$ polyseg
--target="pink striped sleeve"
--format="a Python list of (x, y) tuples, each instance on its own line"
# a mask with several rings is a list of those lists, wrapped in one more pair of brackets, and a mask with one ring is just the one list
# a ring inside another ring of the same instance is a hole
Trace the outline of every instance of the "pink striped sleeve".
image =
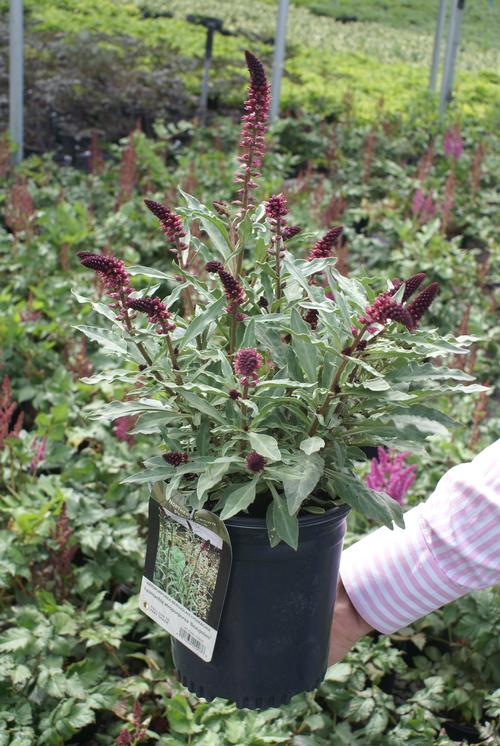
[(405, 513), (405, 530), (380, 528), (366, 536), (345, 551), (342, 556), (340, 574), (347, 593), (358, 612), (373, 628), (384, 633), (391, 633), (470, 591), (500, 583), (500, 439), (469, 463), (458, 465), (445, 474), (428, 500)]

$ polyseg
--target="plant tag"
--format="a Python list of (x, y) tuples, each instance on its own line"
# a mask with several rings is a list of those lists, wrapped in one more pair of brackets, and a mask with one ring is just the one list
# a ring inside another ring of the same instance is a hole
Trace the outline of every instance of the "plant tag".
[(190, 510), (177, 504), (165, 495), (165, 485), (157, 483), (153, 486), (149, 506), (148, 544), (139, 601), (141, 610), (170, 634), (203, 660), (209, 662), (212, 658), (231, 567), (232, 553), (229, 535), (223, 522), (218, 516), (207, 510)]

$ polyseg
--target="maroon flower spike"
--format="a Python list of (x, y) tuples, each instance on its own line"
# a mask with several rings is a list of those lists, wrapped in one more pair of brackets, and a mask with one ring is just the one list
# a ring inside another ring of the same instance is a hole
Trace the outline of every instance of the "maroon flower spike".
[(310, 324), (311, 327), (314, 331), (317, 327), (317, 325), (319, 316), (319, 312), (315, 309), (309, 309), (305, 315), (304, 318), (305, 321)]
[(261, 296), (258, 300), (257, 303), (259, 307), (266, 309), (269, 307), (269, 303), (267, 299), (265, 296)]
[(146, 199), (145, 204), (148, 208), (159, 220), (165, 236), (171, 241), (176, 244), (176, 249), (172, 251), (177, 254), (186, 248), (186, 244), (182, 240), (186, 235), (183, 227), (181, 218), (167, 206), (155, 201)]
[(400, 287), (404, 284), (402, 280), (398, 278), (394, 278), (391, 280), (391, 284), (390, 295), (395, 295), (395, 294)]
[(316, 259), (330, 257), (337, 242), (343, 231), (343, 226), (338, 226), (328, 231), (323, 238), (318, 241), (314, 246), (308, 258), (310, 261)]
[(94, 270), (102, 281), (104, 288), (108, 295), (116, 301), (112, 307), (117, 309), (117, 318), (123, 320), (125, 319), (127, 311), (127, 299), (132, 290), (130, 283), (130, 279), (123, 262), (115, 257), (107, 255), (97, 254), (89, 252), (77, 252), (78, 257), (83, 266)]
[(284, 217), (288, 214), (288, 210), (286, 196), (282, 193), (272, 196), (265, 203), (265, 208), (266, 214), (271, 220), (277, 221)]
[(403, 303), (407, 301), (417, 290), (425, 279), (427, 274), (420, 272), (410, 277), (405, 283), (405, 289), (404, 294), (402, 300)]
[(219, 270), (218, 274), (223, 286), (225, 294), (229, 301), (229, 303), (225, 310), (229, 313), (237, 313), (239, 306), (243, 305), (247, 299), (242, 286), (230, 273), (224, 270)]
[(437, 282), (433, 282), (424, 289), (419, 294), (413, 302), (406, 307), (413, 320), (415, 326), (416, 326), (427, 309), (428, 309), (439, 292), (440, 288)]
[(78, 252), (77, 255), (82, 265), (97, 272), (102, 280), (107, 291), (113, 293), (118, 293), (121, 291), (131, 292), (128, 290), (130, 283), (129, 276), (125, 269), (123, 261), (117, 259), (116, 257), (88, 252)]
[(226, 297), (229, 301), (229, 305), (225, 309), (227, 313), (233, 313), (239, 316), (238, 312), (239, 306), (243, 305), (247, 300), (242, 286), (230, 273), (226, 271), (220, 262), (212, 260), (206, 263), (205, 270), (210, 273), (217, 273), (222, 283)]
[(246, 457), (246, 465), (249, 470), (255, 473), (261, 472), (266, 463), (266, 459), (255, 451), (250, 451)]
[(297, 226), (286, 226), (282, 231), (282, 239), (286, 241), (286, 240), (290, 240), (296, 236), (296, 235), (302, 231), (302, 227), (295, 225)]
[(184, 452), (176, 451), (171, 451), (163, 454), (163, 458), (168, 464), (172, 466), (177, 467), (183, 463), (186, 463), (189, 459), (188, 454)]
[(378, 323), (383, 324), (389, 319), (402, 323), (410, 330), (414, 328), (414, 321), (412, 316), (408, 309), (401, 304), (393, 300), (392, 295), (392, 291), (386, 291), (378, 296), (375, 300), (373, 304), (365, 309), (365, 315), (360, 318), (361, 323), (366, 324)]
[(230, 389), (232, 390), (229, 390), (228, 394), (231, 399), (236, 400), (241, 397), (241, 393), (235, 389)]
[(126, 728), (122, 728), (116, 740), (116, 746), (131, 746), (132, 742), (132, 737), (130, 733)]
[(415, 326), (413, 317), (409, 311), (403, 305), (394, 301), (388, 305), (382, 315), (383, 320), (382, 323), (388, 319), (404, 324), (408, 330), (412, 330)]
[(262, 364), (263, 360), (262, 355), (253, 348), (243, 348), (236, 353), (233, 365), (236, 373), (241, 376), (240, 382), (243, 386), (252, 385), (256, 385), (258, 381), (257, 371)]
[(165, 334), (176, 328), (176, 325), (170, 321), (172, 314), (158, 297), (152, 298), (145, 298), (129, 299), (128, 306), (131, 309), (148, 314), (148, 321), (151, 323), (159, 324), (157, 331), (161, 334)]
[(218, 214), (222, 216), (229, 217), (229, 212), (227, 203), (222, 200), (214, 200), (212, 203), (214, 208)]
[(217, 273), (225, 268), (223, 266), (220, 262), (212, 260), (212, 261), (207, 262), (205, 266), (205, 270), (210, 273)]
[(256, 186), (254, 179), (260, 176), (259, 169), (261, 165), (265, 151), (265, 135), (270, 103), (270, 87), (267, 81), (263, 66), (259, 59), (247, 50), (245, 54), (248, 69), (250, 74), (250, 83), (245, 104), (245, 113), (242, 118), (242, 126), (240, 144), (243, 153), (238, 157), (241, 164), (241, 170), (234, 179), (243, 185), (239, 191), (241, 207), (246, 210), (250, 203), (249, 191)]

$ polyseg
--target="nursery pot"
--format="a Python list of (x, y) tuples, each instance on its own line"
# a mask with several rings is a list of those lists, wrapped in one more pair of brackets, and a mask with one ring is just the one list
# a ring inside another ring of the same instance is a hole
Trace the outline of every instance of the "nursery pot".
[(327, 666), (330, 629), (335, 599), (340, 558), (349, 506), (330, 509), (324, 515), (308, 515), (299, 517), (299, 542), (297, 552), (283, 542), (271, 549), (264, 519), (237, 516), (225, 522), (232, 542), (233, 560), (228, 588), (212, 660), (207, 664), (177, 640), (172, 640), (173, 658), (178, 677), (187, 688), (198, 696), (209, 699), (220, 697), (235, 701), (239, 708), (265, 708), (287, 703), (294, 694), (316, 688), (323, 679)]

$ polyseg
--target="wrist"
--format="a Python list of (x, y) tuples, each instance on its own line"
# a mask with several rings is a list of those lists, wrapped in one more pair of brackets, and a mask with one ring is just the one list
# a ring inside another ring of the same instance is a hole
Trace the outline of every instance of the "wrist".
[(339, 603), (339, 610), (344, 618), (349, 618), (351, 625), (349, 632), (349, 636), (354, 642), (366, 634), (374, 629), (359, 613), (354, 606), (348, 595), (341, 578), (339, 577), (337, 593), (336, 607)]

